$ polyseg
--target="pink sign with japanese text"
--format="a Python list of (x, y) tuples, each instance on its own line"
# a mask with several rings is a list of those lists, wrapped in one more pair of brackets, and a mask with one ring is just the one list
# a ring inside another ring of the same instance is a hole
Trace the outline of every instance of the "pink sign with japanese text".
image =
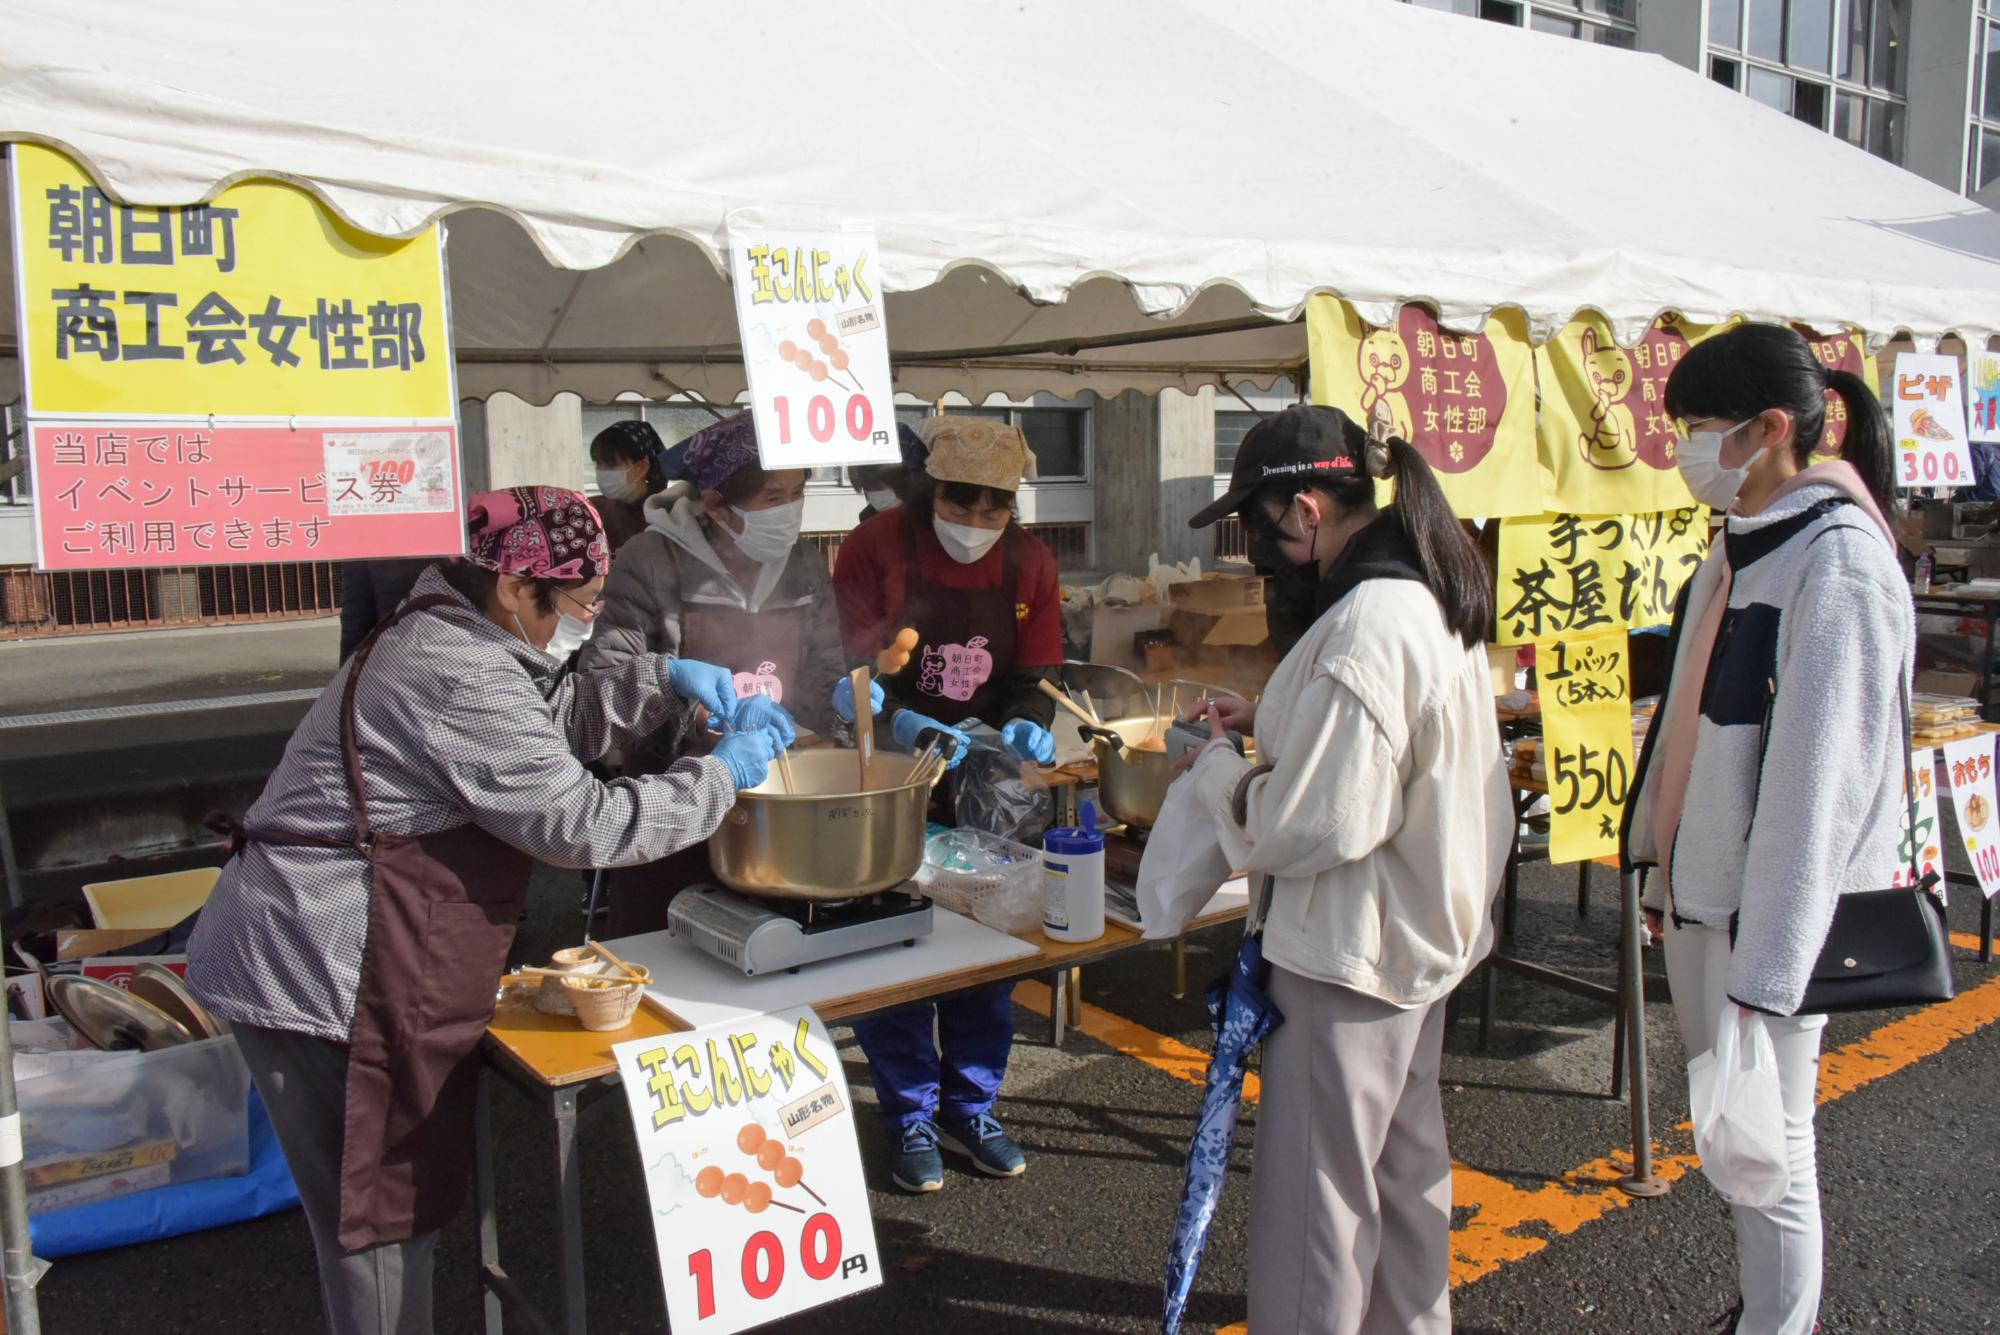
[(50, 570), (357, 559), (393, 552), (411, 555), (459, 554), (465, 539), (455, 428), (448, 423), (416, 427), (355, 425), (294, 430), (284, 426), (152, 427), (122, 423), (36, 424), (31, 429), (32, 464), (39, 491), (37, 514), (38, 566)]

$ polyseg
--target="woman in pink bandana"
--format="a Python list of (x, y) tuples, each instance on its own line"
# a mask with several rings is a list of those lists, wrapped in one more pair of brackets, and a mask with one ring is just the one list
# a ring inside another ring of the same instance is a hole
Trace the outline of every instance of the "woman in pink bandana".
[(534, 863), (581, 869), (645, 863), (707, 838), (744, 787), (763, 781), (773, 738), (760, 726), (734, 731), (711, 755), (683, 760), (649, 777), (600, 783), (585, 764), (698, 705), (729, 720), (737, 702), (729, 671), (710, 664), (649, 654), (585, 679), (562, 668), (595, 620), (609, 556), (599, 518), (582, 494), (554, 487), (522, 487), (475, 496), (468, 519), (468, 556), (427, 569), (404, 604), (354, 652), (297, 729), (262, 795), (230, 830), (229, 860), (189, 942), (188, 984), (207, 1006), (230, 1022), (295, 1177), (313, 1235), (330, 1323), (337, 1332), (429, 1332), (432, 1258), (437, 1230), (459, 1210), (469, 1161), (475, 1051), (488, 1023)]

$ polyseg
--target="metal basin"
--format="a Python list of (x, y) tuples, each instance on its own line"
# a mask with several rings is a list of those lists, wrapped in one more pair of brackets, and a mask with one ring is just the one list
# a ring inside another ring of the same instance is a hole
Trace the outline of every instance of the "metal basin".
[(796, 793), (787, 794), (776, 764), (764, 784), (743, 791), (708, 844), (709, 862), (718, 880), (729, 889), (754, 896), (810, 900), (841, 900), (892, 888), (914, 877), (922, 862), (931, 781), (910, 783), (915, 757), (878, 751), (873, 764), (878, 786), (867, 792), (859, 791), (858, 761), (853, 750), (814, 750), (790, 755)]
[(1152, 714), (1106, 720), (1106, 730), (1117, 735), (1123, 744), (1115, 746), (1101, 732), (1089, 738), (1099, 769), (1099, 796), (1104, 809), (1114, 820), (1136, 828), (1149, 829), (1156, 823), (1172, 777), (1164, 745), (1164, 728), (1169, 721)]

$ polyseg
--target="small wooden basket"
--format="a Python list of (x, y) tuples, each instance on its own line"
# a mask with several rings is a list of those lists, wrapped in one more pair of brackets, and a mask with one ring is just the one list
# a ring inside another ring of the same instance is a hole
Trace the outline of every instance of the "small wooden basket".
[[(565, 948), (554, 952), (548, 967), (555, 970), (587, 976), (601, 971), (607, 967), (589, 946)], [(569, 998), (559, 979), (543, 976), (534, 998), (535, 1009), (547, 1014), (570, 1016), (574, 1014)]]
[(614, 976), (599, 974), (560, 980), (562, 987), (580, 1024), (588, 1031), (607, 1031), (621, 1029), (629, 1024), (642, 998), (651, 975), (646, 974), (627, 982), (616, 981)]

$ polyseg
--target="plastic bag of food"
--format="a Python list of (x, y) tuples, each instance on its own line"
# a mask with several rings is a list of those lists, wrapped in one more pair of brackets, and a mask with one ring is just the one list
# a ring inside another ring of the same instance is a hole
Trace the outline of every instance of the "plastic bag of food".
[(1770, 1207), (1785, 1196), (1790, 1180), (1782, 1102), (1774, 1049), (1762, 1019), (1725, 1004), (1713, 1047), (1687, 1063), (1695, 1146), (1705, 1175), (1729, 1203), (1756, 1208)]
[(990, 727), (970, 721), (959, 726), (973, 738), (972, 746), (952, 774), (954, 807), (957, 825), (963, 829), (976, 829), (1030, 846), (1036, 846), (1054, 818), (1055, 800), (1034, 765), (1020, 760), (1007, 750)]

